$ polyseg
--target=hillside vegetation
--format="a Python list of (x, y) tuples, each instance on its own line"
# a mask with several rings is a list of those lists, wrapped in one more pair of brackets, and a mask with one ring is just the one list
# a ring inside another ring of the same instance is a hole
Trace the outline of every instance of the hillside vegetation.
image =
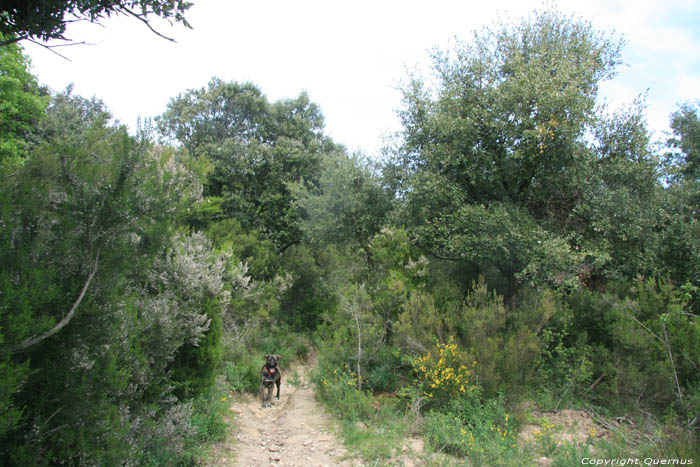
[[(222, 438), (225, 391), (256, 391), (263, 354), (278, 353), (288, 362), (316, 348), (319, 363), (313, 377), (317, 397), (339, 418), (347, 447), (369, 460), (388, 461), (407, 436), (423, 436), (428, 452), (452, 455), (474, 465), (521, 464), (545, 456), (565, 466), (593, 456), (697, 459), (700, 422), (700, 105), (689, 101), (670, 116), (673, 133), (667, 141), (652, 141), (646, 128), (643, 99), (611, 110), (598, 97), (599, 84), (613, 78), (622, 61), (622, 43), (586, 22), (551, 9), (477, 32), (473, 38), (434, 52), (432, 73), (407, 75), (402, 85), (401, 130), (378, 162), (350, 152), (325, 134), (322, 111), (307, 95), (271, 102), (257, 85), (217, 79), (173, 97), (164, 112), (132, 132), (114, 119), (100, 99), (49, 90), (38, 83), (18, 42), (0, 45), (0, 457), (15, 465), (195, 465), (209, 442)], [(557, 442), (544, 412), (566, 408), (583, 409), (610, 429), (605, 440), (592, 431), (587, 442)], [(521, 426), (539, 425), (527, 442), (517, 438)]]

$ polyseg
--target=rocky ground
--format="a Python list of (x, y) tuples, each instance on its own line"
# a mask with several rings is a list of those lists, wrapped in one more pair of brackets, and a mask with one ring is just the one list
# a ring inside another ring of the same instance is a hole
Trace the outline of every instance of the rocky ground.
[(207, 466), (238, 466), (242, 467), (275, 466), (302, 466), (306, 467), (327, 466), (357, 466), (362, 465), (361, 461), (350, 457), (348, 452), (334, 434), (331, 428), (331, 421), (314, 397), (313, 390), (307, 375), (313, 366), (312, 362), (284, 370), (279, 402), (273, 397), (273, 407), (262, 409), (260, 397), (242, 396), (231, 403), (230, 410), (233, 417), (231, 432), (225, 441), (213, 447)]

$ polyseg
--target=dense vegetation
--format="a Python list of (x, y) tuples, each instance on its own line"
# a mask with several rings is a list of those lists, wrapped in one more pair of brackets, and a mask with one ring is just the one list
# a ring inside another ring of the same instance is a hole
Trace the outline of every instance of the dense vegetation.
[[(700, 218), (698, 210), (700, 175), (700, 105), (687, 102), (670, 117), (673, 134), (659, 145), (648, 137), (641, 101), (622, 109), (606, 109), (597, 97), (600, 82), (614, 77), (623, 45), (582, 21), (551, 10), (476, 33), (473, 40), (433, 54), (433, 76), (410, 75), (403, 85), (402, 130), (380, 163), (349, 152), (324, 134), (322, 112), (305, 94), (272, 103), (255, 84), (213, 80), (173, 98), (164, 113), (130, 134), (97, 99), (44, 89), (30, 72), (28, 60), (16, 42), (0, 48), (0, 456), (14, 465), (177, 465), (194, 463), (204, 442), (222, 435), (220, 390), (255, 390), (261, 355), (267, 351), (302, 358), (312, 340), (318, 351), (317, 394), (342, 420), (347, 441), (367, 457), (390, 457), (394, 439), (420, 432), (432, 448), (488, 465), (536, 455), (515, 441), (525, 400), (547, 409), (584, 406), (594, 414), (637, 419), (649, 442), (631, 443), (636, 451), (662, 457), (696, 457), (700, 408)], [(550, 445), (547, 454), (570, 460), (583, 455), (587, 447)]]

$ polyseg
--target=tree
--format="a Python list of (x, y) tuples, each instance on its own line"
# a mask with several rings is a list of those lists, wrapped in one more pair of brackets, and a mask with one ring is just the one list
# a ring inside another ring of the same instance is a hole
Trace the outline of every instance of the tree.
[(354, 248), (360, 247), (368, 253), (370, 240), (382, 229), (391, 206), (390, 195), (382, 188), (378, 176), (374, 173), (370, 164), (361, 160), (358, 156), (349, 157), (344, 152), (335, 152), (324, 155), (321, 164), (321, 170), (317, 185), (309, 188), (301, 184), (296, 184), (294, 192), (299, 206), (304, 214), (304, 221), (302, 225), (306, 241), (317, 247), (329, 244), (341, 245), (346, 244)]
[(125, 127), (112, 122), (109, 112), (99, 100), (76, 97), (69, 91), (54, 96), (44, 116), (32, 131), (34, 137), (23, 165), (0, 166), (0, 269), (0, 456), (13, 465), (86, 464), (102, 465), (143, 464), (138, 459), (155, 446), (174, 451), (189, 429), (187, 421), (191, 408), (173, 396), (199, 393), (209, 385), (220, 353), (221, 315), (231, 295), (223, 290), (223, 276), (230, 256), (216, 254), (202, 234), (175, 234), (188, 208), (202, 197), (199, 177), (188, 169), (188, 161), (174, 150), (128, 134)]
[(634, 186), (643, 177), (645, 191), (655, 184), (655, 163), (647, 148), (648, 138), (639, 112), (620, 113), (608, 118), (601, 113), (596, 99), (600, 81), (614, 77), (622, 44), (594, 30), (589, 23), (549, 10), (535, 13), (517, 23), (478, 32), (471, 43), (458, 42), (452, 51), (433, 53), (435, 77), (432, 81), (414, 75), (404, 87), (403, 140), (399, 153), (404, 170), (396, 171), (400, 179), (392, 182), (405, 199), (404, 218), (417, 241), (438, 257), (469, 262), (487, 276), (493, 268), (513, 287), (517, 278), (534, 284), (577, 285), (581, 266), (609, 267), (610, 239), (594, 241), (579, 230), (590, 222), (592, 213), (611, 221), (618, 213), (614, 204), (608, 203), (609, 211), (601, 212), (599, 199), (629, 193), (630, 203), (642, 206), (646, 196)]
[(668, 161), (675, 173), (675, 179), (700, 180), (700, 100), (693, 105), (692, 103), (686, 103), (680, 106), (678, 110), (672, 114), (670, 124), (673, 135), (668, 141), (671, 151), (667, 156)]
[(32, 40), (47, 41), (53, 39), (68, 40), (64, 35), (68, 23), (80, 21), (98, 22), (113, 15), (123, 15), (135, 18), (142, 22), (158, 36), (168, 39), (153, 28), (149, 21), (154, 17), (159, 17), (170, 22), (179, 22), (190, 28), (184, 14), (193, 4), (182, 0), (6, 0), (0, 8), (0, 35), (5, 36), (0, 42), (0, 46), (6, 45), (22, 40)]
[(29, 72), (29, 59), (17, 44), (13, 44), (0, 48), (0, 163), (5, 164), (21, 163), (26, 156), (32, 131), (42, 116), (48, 102), (47, 93), (40, 87), (36, 78)]
[[(700, 182), (700, 103), (684, 103), (671, 116), (672, 137), (668, 141), (669, 151), (666, 155), (666, 177), (668, 185), (665, 191), (666, 223), (660, 256), (672, 279), (678, 284), (691, 284), (697, 288), (700, 275), (700, 214), (698, 210)], [(696, 292), (692, 306), (697, 310), (700, 306), (700, 297)]]
[(314, 184), (318, 176), (321, 153), (334, 147), (322, 133), (323, 118), (318, 106), (310, 101), (305, 92), (296, 98), (270, 103), (259, 88), (249, 83), (227, 83), (214, 77), (205, 88), (190, 90), (171, 100), (165, 113), (157, 119), (158, 127), (163, 135), (177, 141), (193, 156), (210, 160), (213, 166), (205, 187), (205, 197), (216, 198), (220, 219), (236, 218), (245, 229), (255, 229), (274, 242), (280, 252), (300, 241), (300, 214), (293, 204), (293, 198), (288, 183)]

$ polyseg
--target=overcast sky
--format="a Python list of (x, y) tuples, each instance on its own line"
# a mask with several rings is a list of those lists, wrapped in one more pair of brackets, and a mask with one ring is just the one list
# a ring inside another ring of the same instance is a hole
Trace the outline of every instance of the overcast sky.
[[(213, 75), (227, 81), (251, 81), (260, 87), (270, 100), (296, 96), (304, 89), (321, 108), (326, 120), (326, 133), (350, 149), (377, 155), (384, 135), (400, 129), (395, 111), (400, 105), (400, 94), (395, 88), (407, 76), (406, 69), (427, 68), (429, 50), (434, 47), (447, 48), (452, 38), (469, 39), (473, 31), (492, 25), (499, 18), (517, 19), (543, 4), (518, 0), (457, 1), (437, 0), (421, 1), (281, 1), (191, 0), (194, 4), (186, 16), (194, 29), (154, 22), (159, 31), (176, 39), (174, 44), (158, 37), (133, 18), (119, 17), (104, 21), (102, 26), (77, 23), (68, 28), (67, 37), (92, 44), (60, 48), (70, 62), (38, 46), (24, 43), (40, 81), (58, 92), (73, 82), (78, 95), (102, 98), (116, 118), (133, 128), (138, 117), (156, 116), (164, 111), (169, 99), (188, 89), (204, 87)], [(614, 33), (626, 40), (619, 76), (602, 87), (602, 93), (613, 107), (627, 103), (646, 92), (648, 126), (659, 136), (668, 129), (668, 116), (681, 102), (700, 98), (700, 2), (696, 0), (568, 0), (555, 3), (561, 11), (590, 20), (596, 29)]]

